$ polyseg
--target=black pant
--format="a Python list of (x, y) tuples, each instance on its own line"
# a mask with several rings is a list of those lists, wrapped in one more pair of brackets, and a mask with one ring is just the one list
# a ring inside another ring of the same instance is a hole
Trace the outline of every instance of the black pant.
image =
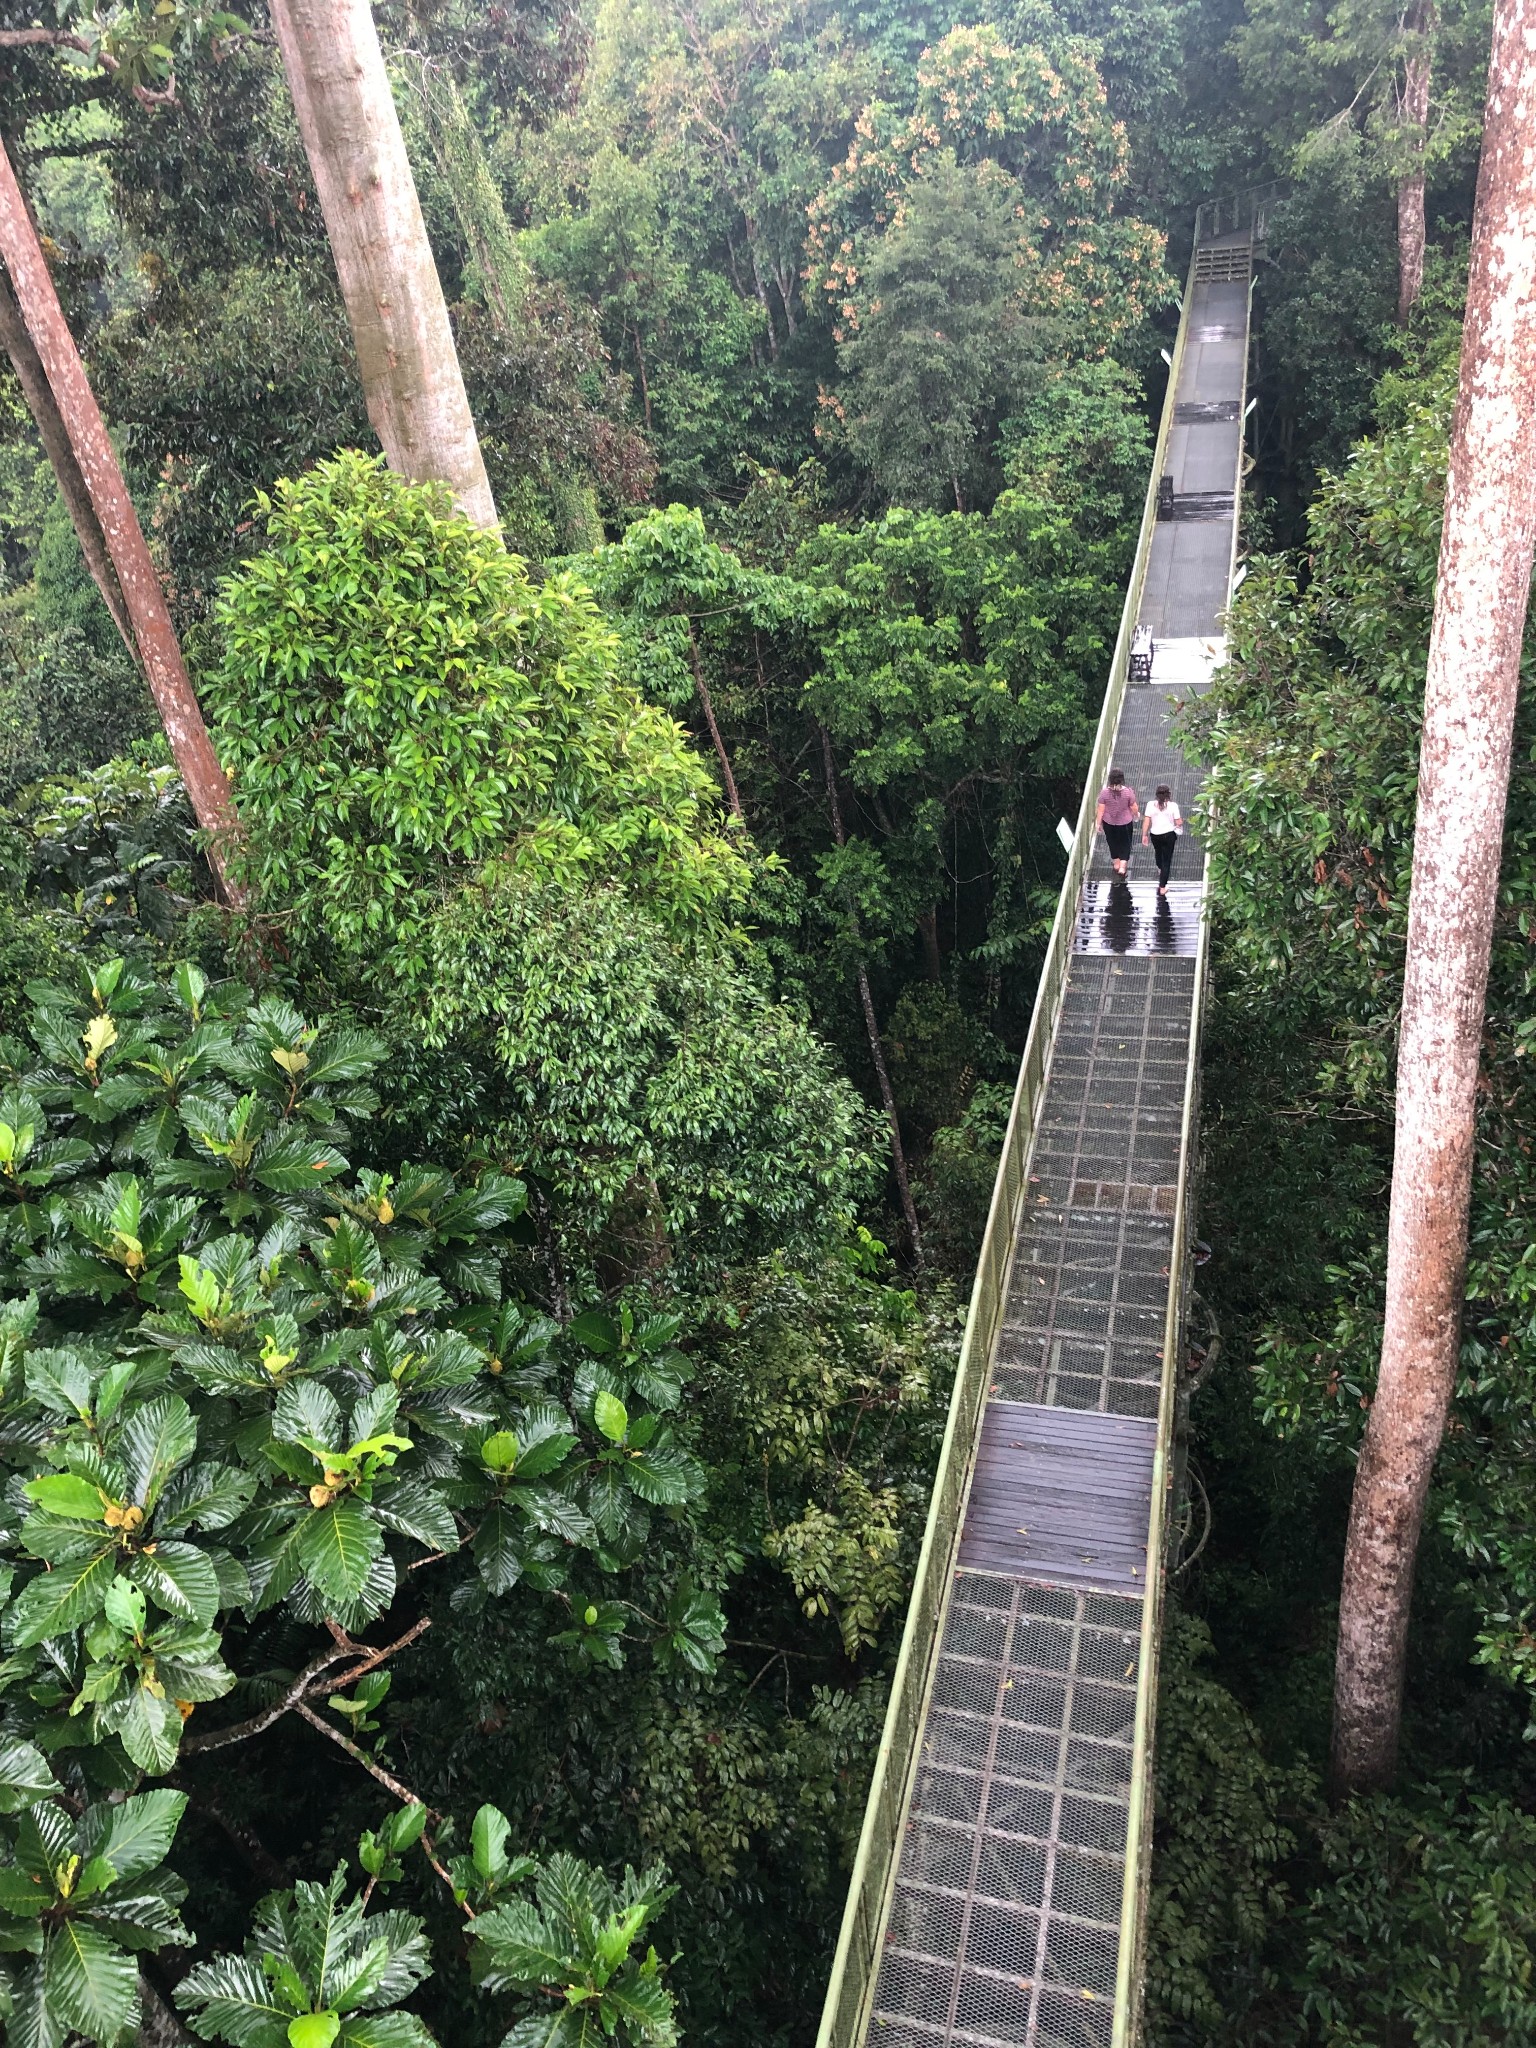
[(1130, 823), (1118, 825), (1107, 822), (1102, 827), (1111, 858), (1116, 861), (1129, 861), (1132, 849), (1132, 827)]
[(1150, 833), (1150, 843), (1155, 855), (1160, 884), (1166, 886), (1169, 880), (1174, 853), (1179, 835), (1171, 833)]

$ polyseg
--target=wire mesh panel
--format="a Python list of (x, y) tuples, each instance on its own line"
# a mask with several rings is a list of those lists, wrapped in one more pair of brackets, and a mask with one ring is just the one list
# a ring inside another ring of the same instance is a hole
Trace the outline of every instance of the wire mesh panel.
[(889, 2048), (951, 2043), (967, 2048), (1108, 2048), (1111, 2036), (1141, 1623), (1141, 1601), (1027, 1583), (1014, 1577), (963, 1570), (957, 1574), (928, 1715), (875, 1998), (871, 2036)]

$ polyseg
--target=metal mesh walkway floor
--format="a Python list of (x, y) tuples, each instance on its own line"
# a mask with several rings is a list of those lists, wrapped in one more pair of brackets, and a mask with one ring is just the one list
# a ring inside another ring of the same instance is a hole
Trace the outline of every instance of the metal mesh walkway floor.
[[(895, 2048), (1112, 2048), (1126, 1885), (1126, 1843), (1138, 1678), (1151, 1647), (1143, 1636), (1155, 1465), (1194, 1019), (1205, 862), (1197, 837), (1186, 832), (1176, 849), (1169, 897), (1158, 898), (1151, 854), (1136, 848), (1129, 885), (1115, 880), (1101, 840), (1081, 888), (1066, 980), (1035, 1124), (959, 1540), (865, 2038)], [(1165, 646), (1149, 684), (1126, 690), (1112, 754), (1144, 804), (1166, 782), (1187, 814), (1200, 776), (1168, 742), (1174, 704), (1209, 678), (1229, 594), (1243, 425), (1251, 237), (1242, 234), (1196, 252), (1162, 492), (1137, 621)], [(1224, 494), (1224, 512), (1191, 520), (1177, 508)]]

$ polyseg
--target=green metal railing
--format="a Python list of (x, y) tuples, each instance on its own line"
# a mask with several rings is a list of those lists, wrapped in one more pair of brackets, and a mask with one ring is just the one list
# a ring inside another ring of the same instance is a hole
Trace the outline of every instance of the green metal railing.
[[(1081, 889), (1093, 853), (1097, 791), (1109, 767), (1126, 688), (1132, 636), (1140, 609), (1185, 350), (1194, 279), (1192, 258), (1129, 584), (1071, 850), (1041, 975), (981, 1249), (921, 1552), (817, 2041), (817, 2048), (860, 2048), (874, 1992), (895, 1872), (948, 1601), (960, 1526), (1008, 1281), (1035, 1125), (1065, 987)], [(1126, 1884), (1130, 1918), (1122, 1923), (1115, 2031), (1116, 2048), (1133, 2040), (1149, 1841), (1151, 1736), (1155, 1697), (1155, 1637), (1144, 1647), (1138, 1696)], [(1145, 1617), (1156, 1626), (1163, 1573), (1152, 1568), (1162, 1549), (1175, 1363), (1183, 1303), (1189, 1211), (1181, 1172), (1174, 1240), (1154, 1494)], [(1181, 1159), (1187, 1166), (1193, 1126), (1196, 1056), (1192, 1037)], [(1204, 927), (1197, 972), (1204, 974)]]
[[(1165, 1326), (1157, 1443), (1154, 1458), (1147, 1584), (1144, 1601), (1128, 1814), (1121, 1942), (1117, 1971), (1113, 2048), (1133, 2048), (1139, 2031), (1145, 1976), (1145, 1945), (1152, 1844), (1153, 1798), (1152, 1767), (1166, 1574), (1151, 1563), (1163, 1559), (1167, 1547), (1179, 1370), (1191, 1283), (1202, 1027), (1209, 969), (1207, 917), (1202, 913), (1199, 926), (1172, 1245), (1169, 1263), (1170, 1286)], [(1250, 202), (1240, 226), (1215, 227), (1216, 210), (1202, 207), (1197, 217), (1196, 252), (1203, 241), (1202, 224), (1211, 211), (1210, 236), (1247, 231), (1252, 246), (1262, 239), (1268, 210), (1280, 188), (1266, 187), (1238, 197)], [(1228, 576), (1229, 592), (1237, 571), (1245, 435), (1240, 425), (1235, 458), (1233, 534)], [(1245, 349), (1238, 412), (1240, 423), (1246, 416), (1248, 357)], [(1176, 370), (1170, 378), (1169, 407), (1177, 387)]]

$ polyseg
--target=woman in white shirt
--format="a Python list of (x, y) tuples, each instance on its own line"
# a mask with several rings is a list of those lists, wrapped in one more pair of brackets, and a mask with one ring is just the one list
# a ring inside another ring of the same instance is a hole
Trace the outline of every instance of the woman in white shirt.
[(1177, 840), (1184, 826), (1179, 808), (1173, 800), (1169, 786), (1159, 784), (1153, 801), (1148, 805), (1143, 817), (1143, 845), (1150, 843), (1155, 855), (1159, 878), (1158, 893), (1165, 896)]

